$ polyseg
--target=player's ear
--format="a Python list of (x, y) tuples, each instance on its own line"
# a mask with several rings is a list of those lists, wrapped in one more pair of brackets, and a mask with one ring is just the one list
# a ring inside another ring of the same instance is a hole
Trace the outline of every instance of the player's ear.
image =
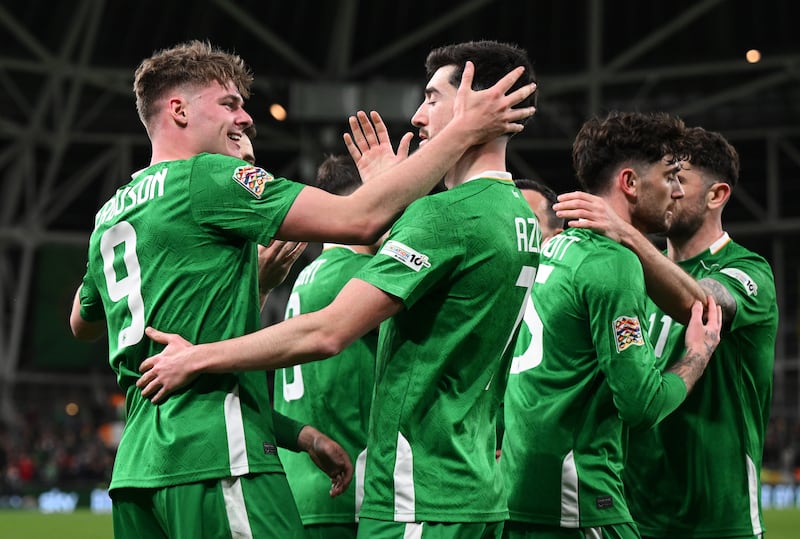
[(639, 181), (638, 175), (634, 169), (629, 167), (627, 167), (620, 170), (616, 178), (617, 185), (622, 193), (629, 197), (636, 197)]
[(188, 120), (186, 107), (186, 103), (184, 99), (176, 96), (168, 99), (168, 108), (171, 116), (174, 122), (181, 127), (186, 127)]
[(731, 195), (731, 186), (724, 182), (714, 182), (709, 188), (706, 194), (706, 203), (709, 209), (715, 209), (724, 206), (728, 201)]

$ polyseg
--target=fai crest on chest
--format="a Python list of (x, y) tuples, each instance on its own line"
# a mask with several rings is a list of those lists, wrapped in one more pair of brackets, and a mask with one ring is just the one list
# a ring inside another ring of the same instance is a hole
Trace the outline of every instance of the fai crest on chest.
[(260, 199), (264, 191), (267, 182), (272, 180), (274, 177), (262, 168), (249, 165), (236, 168), (232, 177), (239, 184), (243, 187), (255, 197)]

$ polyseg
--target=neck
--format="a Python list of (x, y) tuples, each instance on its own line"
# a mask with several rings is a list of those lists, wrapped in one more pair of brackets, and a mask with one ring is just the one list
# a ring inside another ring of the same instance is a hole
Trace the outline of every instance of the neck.
[(469, 148), (461, 158), (447, 174), (445, 178), (445, 185), (449, 188), (462, 184), (468, 179), (488, 170), (506, 171), (505, 152), (507, 141), (507, 137), (501, 137), (485, 144)]
[(150, 136), (152, 153), (150, 165), (166, 161), (183, 160), (188, 159), (202, 152), (197, 150), (197, 146), (190, 137), (190, 133), (187, 129), (176, 127), (167, 122), (165, 126), (164, 122), (154, 124), (148, 130), (149, 138)]
[(709, 214), (698, 230), (690, 236), (686, 237), (667, 237), (667, 252), (670, 259), (676, 262), (683, 261), (698, 255), (705, 250), (721, 237), (724, 233), (719, 215), (713, 216)]
[(624, 193), (615, 189), (610, 189), (608, 192), (597, 195), (604, 200), (611, 208), (625, 223), (634, 225), (631, 213), (631, 207)]

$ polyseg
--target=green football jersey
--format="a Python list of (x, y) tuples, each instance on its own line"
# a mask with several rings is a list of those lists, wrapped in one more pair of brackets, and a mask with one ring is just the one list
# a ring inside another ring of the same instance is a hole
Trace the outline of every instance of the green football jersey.
[[(687, 399), (676, 411), (651, 430), (631, 433), (628, 459), (624, 476), (632, 513), (644, 535), (668, 538), (710, 538), (759, 535), (763, 530), (760, 503), (760, 478), (762, 455), (772, 396), (773, 368), (778, 317), (774, 279), (770, 266), (762, 257), (735, 243), (726, 234), (707, 250), (693, 258), (679, 263), (682, 268), (697, 279), (711, 278), (723, 285), (736, 300), (737, 309), (729, 330), (724, 330), (719, 344), (704, 373)], [(649, 302), (646, 309), (651, 323), (650, 336), (661, 369), (670, 366), (682, 356), (685, 328)]]
[[(344, 448), (355, 461), (366, 447), (369, 415), (374, 379), (377, 333), (373, 332), (354, 342), (338, 355), (328, 359), (277, 370), (275, 374), (274, 406), (276, 410), (301, 422), (317, 426)], [(330, 478), (316, 467), (307, 454), (290, 452), (280, 449), (279, 453), (304, 524), (355, 523), (355, 507), (358, 490), (357, 481), (352, 482), (345, 492), (334, 498), (329, 497)], [(287, 303), (286, 318), (319, 310), (329, 305), (351, 277), (371, 259), (371, 255), (357, 253), (347, 246), (326, 246), (321, 254), (298, 274)], [(354, 462), (357, 477), (361, 476), (363, 462)]]
[(304, 185), (273, 177), (264, 170), (226, 156), (202, 154), (190, 159), (159, 163), (140, 171), (98, 211), (89, 243), (87, 268), (80, 294), (81, 314), (87, 321), (106, 319), (109, 341), (109, 361), (126, 396), (126, 424), (116, 456), (111, 487), (161, 487), (209, 479), (282, 469), (277, 455), (265, 374), (261, 372), (202, 375), (158, 406), (149, 402), (135, 385), (141, 361), (163, 349), (143, 335), (146, 325), (177, 334), (196, 344), (239, 336), (260, 329), (256, 243), (268, 244)]
[(652, 425), (671, 411), (686, 397), (686, 386), (674, 373), (662, 376), (655, 365), (652, 347), (644, 336), (645, 290), (642, 268), (633, 252), (598, 234), (584, 229), (571, 229), (550, 239), (542, 248), (541, 260), (532, 292), (532, 309), (528, 309), (527, 324), (534, 344), (512, 364), (505, 400), (505, 432), (501, 462), (509, 496), (509, 511), (511, 520), (570, 528), (593, 527), (632, 522), (623, 493), (621, 478), (628, 425)]
[(386, 521), (491, 522), (503, 520), (508, 516), (502, 480), (495, 458), (495, 419), (504, 393), (516, 332), (538, 262), (540, 234), (535, 216), (510, 179), (483, 176), (413, 203), (392, 228), (391, 234), (373, 260), (355, 276), (403, 300), (405, 309), (382, 324), (380, 328), (375, 393), (371, 415), (366, 459), (364, 497), (360, 516)]

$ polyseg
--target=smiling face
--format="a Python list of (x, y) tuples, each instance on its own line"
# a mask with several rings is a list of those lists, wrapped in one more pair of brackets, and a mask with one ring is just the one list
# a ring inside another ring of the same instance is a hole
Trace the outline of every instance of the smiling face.
[(453, 107), (457, 89), (449, 81), (457, 66), (449, 65), (438, 69), (432, 76), (425, 89), (425, 100), (419, 107), (411, 119), (411, 123), (419, 129), (420, 146), (424, 145), (427, 140), (431, 139), (447, 125), (453, 119)]
[(190, 130), (190, 137), (196, 153), (206, 152), (227, 155), (242, 158), (240, 140), (243, 130), (252, 124), (252, 118), (244, 109), (244, 100), (231, 82), (225, 85), (214, 82), (208, 85), (188, 88), (184, 95), (184, 109), (185, 127)]

